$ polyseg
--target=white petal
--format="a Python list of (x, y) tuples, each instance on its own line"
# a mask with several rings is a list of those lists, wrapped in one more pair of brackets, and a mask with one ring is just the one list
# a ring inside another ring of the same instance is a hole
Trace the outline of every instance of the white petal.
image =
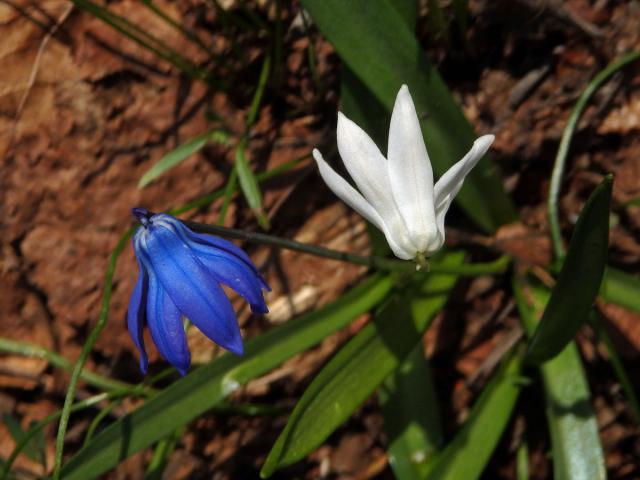
[(423, 252), (436, 234), (434, 205), (433, 200), (433, 172), (423, 138), (417, 113), (407, 86), (403, 85), (397, 95), (391, 119), (388, 144), (388, 167), (390, 183), (396, 204), (407, 227), (409, 238), (418, 251)]
[(384, 227), (384, 224), (380, 216), (361, 194), (327, 164), (318, 149), (313, 149), (313, 156), (317, 163), (320, 174), (325, 182), (329, 187), (339, 198), (382, 231)]
[(334, 193), (343, 201), (383, 232), (392, 250), (397, 257), (407, 260), (415, 257), (415, 252), (402, 248), (393, 237), (382, 218), (363, 196), (329, 166), (317, 149), (313, 149), (313, 156), (317, 163), (320, 174), (325, 182)]
[(387, 161), (373, 141), (359, 126), (350, 120), (343, 113), (338, 113), (337, 138), (338, 149), (346, 168), (364, 197), (380, 216), (387, 228), (384, 234), (392, 235), (396, 243), (401, 249), (414, 252), (414, 256), (418, 251), (409, 238), (406, 226), (394, 199), (388, 175)]
[(434, 195), (436, 215), (438, 230), (442, 237), (442, 241), (444, 241), (444, 218), (454, 198), (462, 187), (465, 177), (484, 155), (491, 145), (495, 138), (494, 135), (486, 135), (477, 139), (468, 153), (459, 161), (450, 168), (436, 183), (434, 189)]

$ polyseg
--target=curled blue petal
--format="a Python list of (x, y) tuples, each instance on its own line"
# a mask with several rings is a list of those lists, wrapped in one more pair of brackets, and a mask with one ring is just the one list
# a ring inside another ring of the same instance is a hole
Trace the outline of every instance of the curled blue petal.
[(253, 272), (261, 286), (261, 289), (271, 291), (270, 287), (262, 277), (256, 267), (244, 251), (233, 243), (221, 238), (210, 235), (194, 232), (188, 228), (180, 221), (166, 214), (157, 214), (158, 219), (170, 222), (175, 228), (178, 233), (189, 245), (193, 249), (200, 253), (208, 254), (214, 252), (221, 255), (225, 253), (230, 257), (234, 257), (239, 262), (243, 263), (249, 271)]
[(262, 293), (263, 289), (270, 289), (245, 252), (231, 242), (208, 235), (194, 233), (177, 219), (167, 214), (154, 214), (142, 208), (136, 208), (131, 211), (142, 225), (134, 237), (134, 250), (140, 266), (140, 275), (132, 296), (127, 317), (128, 327), (133, 340), (141, 355), (141, 370), (146, 373), (147, 359), (142, 333), (145, 325), (149, 327), (153, 340), (162, 356), (173, 365), (184, 375), (189, 370), (190, 356), (181, 319), (185, 316), (210, 339), (233, 353), (243, 354), (242, 338), (233, 308), (220, 284), (224, 284), (232, 288), (249, 303), (254, 314), (268, 312)]
[(151, 265), (160, 282), (179, 310), (209, 338), (226, 349), (238, 354), (243, 352), (240, 332), (232, 306), (215, 278), (210, 275), (200, 261), (193, 257), (188, 246), (170, 225), (159, 222), (149, 227), (150, 234), (142, 237), (142, 243), (151, 261)]
[(147, 373), (148, 365), (148, 357), (145, 348), (143, 336), (143, 330), (146, 323), (146, 306), (148, 283), (146, 272), (142, 267), (131, 297), (127, 313), (127, 324), (129, 332), (140, 354), (140, 369), (144, 375)]
[(200, 253), (199, 258), (207, 270), (217, 281), (226, 285), (234, 290), (249, 303), (253, 313), (260, 314), (268, 313), (268, 309), (262, 293), (262, 285), (258, 276), (254, 275), (252, 271), (242, 262), (238, 261), (236, 257), (227, 253), (220, 253), (219, 251), (214, 253)]
[(152, 274), (149, 278), (149, 290), (147, 306), (147, 313), (149, 330), (156, 346), (163, 357), (176, 368), (182, 375), (186, 375), (190, 364), (190, 356), (180, 312), (172, 300), (162, 287), (161, 283)]

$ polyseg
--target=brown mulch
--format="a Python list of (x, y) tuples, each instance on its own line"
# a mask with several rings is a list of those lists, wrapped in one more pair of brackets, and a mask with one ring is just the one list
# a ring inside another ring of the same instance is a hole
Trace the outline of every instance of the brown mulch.
[[(108, 256), (131, 222), (130, 207), (143, 206), (159, 212), (223, 188), (233, 161), (233, 147), (210, 145), (143, 190), (136, 188), (139, 177), (165, 153), (212, 126), (223, 126), (236, 138), (241, 135), (268, 41), (264, 34), (224, 26), (205, 0), (155, 3), (210, 43), (219, 60), (212, 68), (219, 77), (234, 76), (226, 91), (192, 80), (98, 20), (60, 0), (6, 0), (0, 2), (0, 276), (0, 326), (3, 337), (48, 347), (75, 361), (98, 314)], [(458, 211), (452, 211), (450, 243), (467, 245), (480, 259), (489, 250), (504, 250), (529, 265), (548, 265), (550, 258), (545, 201), (554, 156), (571, 108), (591, 78), (614, 58), (640, 45), (639, 8), (635, 2), (471, 1), (470, 52), (458, 45), (450, 49), (428, 35), (423, 11), (418, 30), (428, 55), (437, 65), (478, 133), (496, 133), (492, 154), (502, 169), (505, 185), (518, 205), (522, 222), (504, 227), (493, 237), (482, 236)], [(588, 194), (607, 172), (615, 173), (610, 263), (629, 272), (640, 272), (640, 207), (627, 204), (640, 196), (640, 68), (635, 64), (614, 77), (592, 100), (573, 139), (561, 202), (562, 226), (567, 237)], [(248, 153), (257, 172), (308, 154), (316, 145), (332, 145), (339, 91), (340, 61), (330, 45), (313, 29), (310, 37), (293, 24), (300, 5), (284, 6), (284, 58), (280, 83), (270, 83), (251, 137)], [(494, 351), (518, 325), (508, 279), (482, 277), (461, 282), (449, 306), (425, 336), (425, 349), (433, 363), (447, 435), (452, 435), (479, 392)], [(287, 416), (248, 417), (235, 413), (208, 413), (192, 423), (168, 461), (166, 478), (254, 479)], [(309, 159), (299, 167), (264, 186), (265, 209), (272, 223), (271, 233), (359, 254), (369, 253), (366, 229), (360, 217), (336, 200), (321, 181)], [(274, 291), (267, 297), (271, 312), (266, 318), (251, 317), (242, 302), (235, 302), (244, 336), (248, 338), (333, 300), (365, 275), (365, 269), (296, 253), (246, 246), (250, 254), (265, 273)], [(387, 463), (381, 413), (372, 397), (309, 458), (283, 471), (278, 478), (394, 478)], [(640, 478), (640, 435), (607, 359), (588, 331), (579, 337), (603, 439), (609, 479)], [(3, 354), (0, 361), (0, 414), (11, 413), (25, 426), (61, 408), (69, 376), (42, 360)], [(249, 383), (233, 400), (291, 409), (322, 364), (367, 320), (367, 316), (266, 376)], [(140, 381), (136, 353), (124, 325), (124, 316), (137, 271), (129, 246), (118, 263), (108, 326), (90, 357), (88, 368), (130, 382)], [(534, 394), (523, 400), (484, 477), (515, 479), (514, 446), (525, 428), (531, 454), (531, 478), (550, 478), (552, 472), (540, 404), (543, 400)], [(640, 316), (611, 304), (600, 309), (634, 383), (640, 382)], [(206, 62), (203, 52), (135, 0), (113, 0), (108, 7), (155, 34), (196, 63)], [(141, 478), (152, 453), (147, 450), (128, 459), (106, 478)], [(240, 196), (233, 200), (225, 225), (252, 230), (259, 228)], [(205, 362), (221, 352), (195, 330), (188, 336), (195, 364)], [(78, 449), (94, 412), (73, 417), (66, 454)], [(40, 466), (21, 455), (15, 470), (26, 479), (45, 473)], [(221, 201), (185, 217), (215, 224)], [(273, 2), (257, 1), (248, 6), (268, 23), (275, 17)], [(321, 89), (316, 86), (307, 61), (308, 42), (314, 43)], [(0, 458), (6, 458), (15, 446), (6, 428), (0, 423)], [(48, 466), (53, 465), (54, 426), (46, 429)], [(165, 364), (151, 348), (151, 371), (160, 372)], [(109, 417), (115, 419), (137, 406), (126, 402)], [(79, 399), (96, 391), (81, 384)]]

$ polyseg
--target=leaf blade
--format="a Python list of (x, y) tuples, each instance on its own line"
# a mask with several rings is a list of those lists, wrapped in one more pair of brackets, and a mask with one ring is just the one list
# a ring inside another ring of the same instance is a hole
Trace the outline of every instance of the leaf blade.
[[(331, 359), (314, 379), (297, 404), (288, 421), (269, 454), (261, 471), (261, 477), (266, 478), (280, 468), (298, 461), (321, 444), (374, 390), (402, 361), (411, 351), (432, 319), (445, 303), (450, 289), (455, 285), (456, 276), (446, 275), (429, 275), (426, 281), (422, 279), (416, 291), (397, 296), (382, 308), (380, 313), (354, 337)], [(460, 253), (448, 255), (444, 262), (448, 264), (460, 264), (463, 258)], [(402, 322), (398, 322), (399, 313), (406, 315)]]
[[(597, 419), (591, 404), (591, 395), (578, 350), (574, 342), (570, 342), (559, 355), (539, 366), (545, 395), (545, 408), (550, 432), (553, 453), (554, 477), (559, 480), (568, 480), (576, 478), (584, 478), (602, 480), (606, 478), (605, 462), (598, 431)], [(527, 285), (523, 279), (514, 278), (514, 290), (517, 304), (522, 322), (529, 335), (534, 332), (550, 296), (547, 290), (539, 286)]]
[(455, 437), (434, 460), (426, 480), (456, 480), (460, 479), (471, 480), (479, 478), (509, 421), (521, 388), (518, 380), (521, 367), (521, 356), (516, 352), (503, 361), (498, 371), (485, 387), (479, 398), (474, 404), (467, 420)]
[(387, 436), (389, 463), (397, 480), (420, 480), (428, 474), (429, 463), (443, 442), (443, 438), (435, 386), (427, 360), (424, 355), (422, 343), (419, 343), (402, 365), (385, 380), (379, 394), (385, 429)]
[(607, 260), (609, 221), (609, 209), (612, 187), (612, 177), (608, 176), (592, 193), (580, 214), (560, 273), (542, 318), (531, 340), (527, 357), (528, 363), (539, 364), (559, 354), (575, 335), (577, 331), (587, 319), (587, 314), (598, 294)]
[(227, 353), (177, 381), (130, 414), (116, 421), (99, 434), (63, 466), (62, 475), (65, 480), (82, 480), (95, 477), (113, 467), (130, 455), (154, 443), (209, 409), (241, 385), (273, 368), (288, 358), (313, 345), (322, 338), (347, 324), (351, 319), (373, 307), (387, 295), (394, 282), (389, 276), (374, 275), (336, 301), (319, 310), (276, 328), (245, 343), (245, 357), (237, 357)]
[(197, 136), (182, 144), (165, 155), (149, 169), (143, 174), (138, 183), (138, 188), (142, 189), (159, 177), (185, 160), (202, 149), (209, 141), (215, 141), (222, 144), (228, 143), (228, 134), (222, 130), (218, 129), (211, 129)]

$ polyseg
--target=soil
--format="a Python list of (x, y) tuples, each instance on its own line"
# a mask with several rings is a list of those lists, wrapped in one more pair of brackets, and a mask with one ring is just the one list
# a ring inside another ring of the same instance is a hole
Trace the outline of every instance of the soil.
[[(156, 35), (195, 64), (211, 68), (212, 86), (192, 78), (91, 15), (64, 0), (4, 0), (0, 2), (0, 326), (3, 337), (52, 349), (74, 362), (100, 312), (103, 281), (110, 254), (124, 231), (132, 225), (131, 208), (138, 205), (160, 212), (224, 188), (234, 160), (234, 148), (212, 143), (142, 190), (136, 186), (141, 176), (166, 153), (209, 128), (225, 128), (232, 144), (242, 135), (269, 39), (264, 29), (227, 23), (207, 0), (153, 2), (210, 46), (217, 60), (211, 65), (200, 48), (137, 0), (112, 0), (108, 8)], [(515, 199), (522, 220), (490, 237), (482, 234), (457, 211), (452, 211), (449, 245), (463, 244), (479, 259), (491, 249), (506, 251), (529, 265), (548, 265), (551, 257), (545, 206), (551, 168), (569, 113), (590, 80), (612, 60), (640, 45), (640, 3), (633, 1), (476, 1), (469, 2), (469, 50), (464, 49), (453, 13), (445, 10), (452, 46), (429, 32), (426, 7), (421, 10), (418, 31), (428, 56), (437, 66), (479, 134), (494, 133), (493, 155), (502, 170), (505, 186)], [(339, 101), (340, 60), (330, 44), (312, 27), (308, 35), (300, 22), (298, 2), (283, 7), (283, 60), (267, 88), (247, 150), (254, 171), (263, 171), (307, 155), (295, 170), (263, 184), (264, 204), (272, 234), (365, 255), (370, 253), (365, 223), (326, 188), (308, 157), (312, 147), (335, 145), (335, 122)], [(636, 62), (615, 75), (592, 99), (573, 138), (560, 206), (565, 239), (589, 193), (609, 171), (615, 175), (609, 264), (632, 273), (640, 271), (640, 66)], [(468, 412), (495, 360), (493, 352), (519, 325), (507, 278), (498, 276), (462, 281), (447, 308), (425, 336), (425, 350), (432, 360), (449, 439)], [(254, 479), (286, 419), (286, 415), (260, 416), (211, 412), (193, 421), (169, 458), (164, 478)], [(366, 268), (296, 253), (245, 245), (273, 288), (267, 299), (271, 313), (264, 318), (251, 316), (242, 302), (233, 301), (246, 339), (333, 300), (365, 276)], [(278, 478), (393, 479), (387, 460), (381, 414), (374, 396), (368, 401), (312, 455), (280, 473)], [(609, 479), (640, 478), (640, 435), (605, 353), (588, 329), (579, 338), (601, 431)], [(61, 408), (70, 376), (42, 359), (3, 354), (0, 363), (0, 413), (13, 415), (25, 428)], [(123, 320), (137, 274), (132, 249), (127, 247), (117, 266), (108, 325), (89, 358), (88, 369), (129, 382), (141, 381), (136, 353)], [(232, 396), (232, 402), (270, 404), (289, 411), (323, 363), (367, 321), (365, 317)], [(515, 416), (483, 478), (515, 478), (515, 446), (527, 423), (532, 479), (552, 477), (546, 433), (530, 420), (545, 424), (536, 395), (521, 399)], [(635, 386), (640, 382), (640, 316), (618, 306), (601, 304), (600, 309)], [(241, 196), (234, 196), (224, 224), (235, 228), (259, 230), (255, 218)], [(133, 456), (104, 478), (143, 478), (151, 450)], [(188, 336), (194, 363), (204, 363), (222, 352), (193, 328)], [(95, 411), (71, 418), (66, 455), (78, 450)], [(275, 1), (248, 2), (246, 8), (267, 25), (275, 22)], [(46, 474), (42, 466), (22, 454), (14, 466), (19, 479)], [(221, 200), (182, 217), (216, 224)], [(9, 456), (15, 444), (5, 425), (0, 425), (0, 459)], [(45, 430), (47, 466), (53, 465), (54, 424)], [(239, 2), (221, 1), (223, 8), (251, 23)], [(151, 374), (160, 372), (167, 364), (150, 348)], [(307, 57), (309, 44), (313, 45), (320, 85), (316, 84)], [(116, 419), (137, 406), (124, 401), (105, 421)], [(93, 395), (96, 389), (81, 383), (77, 398)]]

